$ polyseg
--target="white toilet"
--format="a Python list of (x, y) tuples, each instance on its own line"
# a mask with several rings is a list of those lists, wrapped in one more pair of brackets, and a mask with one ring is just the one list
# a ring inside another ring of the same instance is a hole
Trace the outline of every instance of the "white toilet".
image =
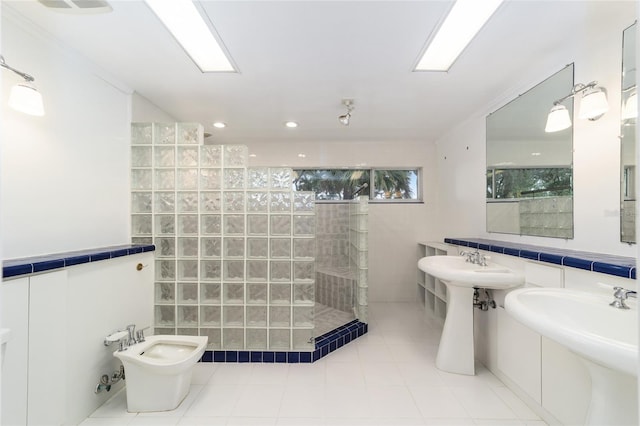
[(173, 410), (179, 406), (189, 392), (192, 370), (195, 365), (204, 353), (208, 338), (204, 336), (186, 336), (159, 335), (146, 337), (146, 341), (129, 346), (126, 350), (114, 352), (114, 356), (120, 359), (124, 367), (125, 373), (127, 401), (127, 408), (129, 412), (145, 412)]

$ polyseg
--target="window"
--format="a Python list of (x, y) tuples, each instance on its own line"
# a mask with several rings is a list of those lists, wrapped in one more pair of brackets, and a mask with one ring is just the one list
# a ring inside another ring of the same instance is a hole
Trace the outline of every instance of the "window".
[(487, 199), (504, 199), (533, 198), (555, 196), (563, 196), (572, 195), (572, 169), (560, 167), (549, 167), (547, 168), (517, 168), (507, 169), (491, 168), (487, 169), (487, 180), (486, 195)]
[(374, 169), (294, 169), (293, 189), (297, 191), (308, 191), (315, 192), (317, 201), (332, 201), (350, 200), (359, 195), (368, 195), (371, 201), (400, 202), (417, 202), (422, 200), (419, 185), (421, 168), (401, 169), (392, 169), (376, 168)]

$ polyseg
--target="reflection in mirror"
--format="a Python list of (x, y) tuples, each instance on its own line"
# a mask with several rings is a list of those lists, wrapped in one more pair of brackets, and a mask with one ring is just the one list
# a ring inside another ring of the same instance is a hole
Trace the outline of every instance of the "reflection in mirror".
[(636, 243), (635, 221), (636, 211), (635, 205), (636, 201), (636, 190), (635, 186), (636, 174), (636, 124), (638, 112), (636, 81), (636, 59), (635, 55), (636, 23), (623, 31), (622, 75), (621, 118), (621, 242)]
[[(574, 66), (571, 64), (501, 108), (487, 116), (486, 124), (487, 178), (486, 194), (487, 200), (487, 231), (491, 232), (564, 238), (573, 238), (572, 143), (572, 127), (553, 133), (544, 132), (550, 104), (571, 92), (574, 82)], [(564, 103), (573, 117), (573, 100)]]

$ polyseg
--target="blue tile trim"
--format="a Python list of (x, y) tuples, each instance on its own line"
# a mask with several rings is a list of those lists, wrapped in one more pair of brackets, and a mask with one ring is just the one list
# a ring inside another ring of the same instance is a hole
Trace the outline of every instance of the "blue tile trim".
[(368, 332), (368, 324), (354, 320), (346, 324), (316, 338), (315, 350), (313, 351), (239, 351), (226, 351), (220, 350), (210, 351), (206, 351), (200, 362), (216, 362), (220, 363), (229, 362), (276, 363), (312, 363), (317, 361), (323, 357), (345, 345)]
[(443, 242), (466, 247), (476, 247), (480, 249), (533, 260), (595, 272), (627, 278), (636, 279), (636, 263), (634, 258), (596, 253), (544, 247), (509, 242), (505, 242), (481, 239), (461, 239), (445, 238)]
[(63, 268), (76, 265), (131, 255), (140, 253), (156, 251), (154, 245), (121, 245), (101, 248), (60, 253), (49, 255), (7, 260), (3, 261), (3, 278), (15, 277), (50, 270)]

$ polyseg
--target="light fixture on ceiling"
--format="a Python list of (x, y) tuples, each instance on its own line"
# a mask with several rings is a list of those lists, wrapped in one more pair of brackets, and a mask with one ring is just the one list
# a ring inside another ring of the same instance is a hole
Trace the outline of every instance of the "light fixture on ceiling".
[(582, 93), (578, 117), (582, 119), (587, 119), (591, 121), (597, 120), (605, 114), (609, 108), (606, 94), (606, 90), (602, 87), (597, 86), (597, 80), (586, 84), (579, 83), (573, 86), (571, 93), (555, 101), (551, 110), (548, 115), (545, 132), (555, 132), (566, 129), (571, 126), (571, 118), (567, 109), (562, 103), (566, 100)]
[(39, 3), (57, 12), (76, 14), (90, 14), (107, 13), (112, 12), (112, 8), (107, 1), (99, 0), (38, 0)]
[(176, 39), (202, 72), (232, 72), (236, 71), (224, 51), (221, 45), (214, 35), (214, 29), (209, 27), (191, 0), (144, 0), (147, 4)]
[(300, 125), (297, 122), (293, 121), (288, 121), (283, 124), (288, 128), (296, 128)]
[(12, 88), (9, 99), (8, 105), (15, 110), (31, 115), (38, 116), (44, 116), (43, 97), (33, 84), (35, 79), (30, 75), (15, 69), (5, 63), (4, 57), (0, 54), (0, 67), (7, 69), (15, 73), (24, 79), (24, 81), (17, 84)]
[(351, 117), (351, 113), (354, 108), (353, 106), (354, 102), (353, 99), (343, 99), (342, 101), (342, 105), (343, 105), (347, 108), (347, 112), (346, 113), (339, 116), (338, 117), (338, 122), (345, 126), (349, 126)]
[(437, 30), (431, 37), (425, 50), (414, 71), (447, 71), (466, 47), (499, 7), (503, 0), (457, 0)]
[(213, 122), (213, 126), (218, 129), (222, 129), (226, 127), (226, 123), (217, 121), (219, 122)]

